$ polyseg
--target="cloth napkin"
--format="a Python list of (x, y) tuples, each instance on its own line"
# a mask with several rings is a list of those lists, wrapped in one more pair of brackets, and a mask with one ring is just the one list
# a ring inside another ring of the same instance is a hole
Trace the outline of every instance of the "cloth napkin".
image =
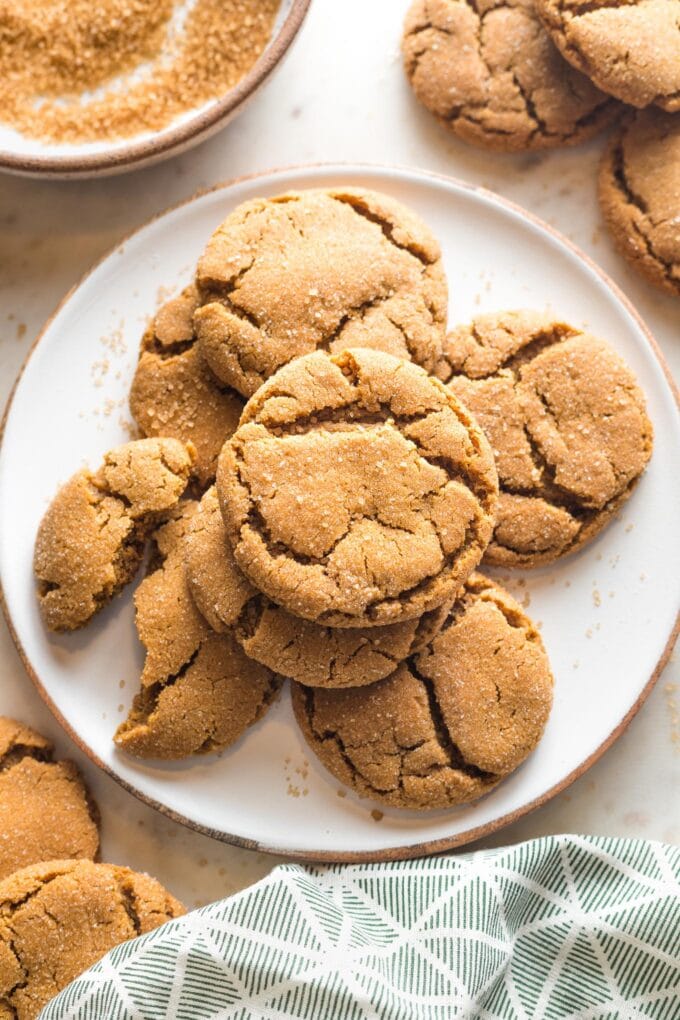
[(496, 850), (388, 864), (312, 867), (292, 864), (279, 867), (255, 886), (168, 923), (146, 936), (118, 946), (53, 1000), (43, 1011), (40, 1020), (201, 1020), (205, 1018), (339, 1020), (446, 1020), (453, 1017), (513, 1020), (517, 1018), (600, 1020), (676, 1020), (680, 1015), (680, 849), (657, 843), (626, 839), (554, 836)]

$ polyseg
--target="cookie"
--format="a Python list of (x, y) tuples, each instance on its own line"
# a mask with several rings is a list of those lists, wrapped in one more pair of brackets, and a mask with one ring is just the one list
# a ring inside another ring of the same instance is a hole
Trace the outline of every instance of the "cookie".
[(630, 369), (605, 342), (546, 315), (526, 310), (478, 316), (471, 324), (457, 328), (450, 335), (446, 350), (449, 387), (476, 417), (489, 438), (494, 452), (501, 487), (495, 530), (484, 560), (489, 563), (526, 567), (547, 563), (579, 548), (595, 537), (629, 496), (652, 452), (652, 427), (646, 413), (644, 398)]
[(358, 349), (333, 355), (317, 351), (284, 367), (247, 403), (239, 428), (220, 454), (216, 488), (237, 564), (253, 585), (294, 614), (327, 626), (350, 627), (382, 625), (415, 618), (451, 599), (480, 560), (492, 532), (497, 499), (497, 478), (491, 449), (480, 428), (447, 388), (415, 365), (372, 350)]
[(680, 295), (680, 121), (668, 114), (652, 108), (634, 114), (626, 119), (610, 142), (601, 162), (599, 176), (599, 200), (604, 217), (621, 254), (654, 284), (675, 295)]
[(224, 441), (236, 430), (244, 401), (233, 389), (221, 383), (208, 367), (198, 349), (192, 323), (193, 314), (198, 304), (198, 296), (195, 287), (191, 286), (161, 307), (142, 339), (140, 355), (133, 380), (129, 399), (131, 414), (144, 436), (169, 436), (194, 445), (196, 454), (193, 472), (202, 488), (210, 484), (215, 476), (217, 458)]
[(415, 361), (429, 370), (434, 366), (445, 329), (447, 310), (447, 289), (437, 241), (417, 215), (388, 196), (353, 188), (299, 191), (270, 199), (257, 199), (239, 206), (215, 232), (198, 264), (196, 278), (202, 302), (193, 319), (202, 352), (211, 369), (224, 382), (248, 397), (282, 365), (319, 348), (336, 351), (359, 346), (377, 348)]
[(438, 635), (421, 653), (412, 657), (388, 678), (368, 687), (339, 691), (316, 690), (293, 684), (292, 694), (295, 716), (309, 745), (330, 773), (360, 794), (396, 807), (418, 809), (444, 808), (471, 801), (487, 793), (526, 759), (542, 737), (552, 703), (553, 676), (539, 633), (518, 604), (499, 586), (478, 574), (469, 579)]
[(278, 692), (281, 680), (264, 667), (248, 658), (230, 633), (214, 633), (195, 606), (185, 580), (183, 543), (187, 528), (198, 505), (193, 501), (185, 501), (173, 517), (155, 532), (152, 569), (135, 592), (136, 626), (146, 653), (140, 688), (126, 721), (118, 728), (114, 740), (120, 749), (136, 757), (175, 760), (195, 754), (215, 752), (230, 746), (266, 711)]
[(584, 73), (602, 90), (630, 105), (642, 108), (654, 103), (671, 112), (680, 111), (680, 0), (535, 0), (538, 13), (555, 44), (571, 65)]
[(0, 880), (26, 865), (58, 858), (95, 858), (99, 849), (98, 812), (86, 789), (76, 765), (69, 761), (54, 761), (52, 744), (31, 729), (12, 719), (0, 716)]
[(449, 603), (418, 618), (382, 627), (342, 629), (324, 627), (292, 615), (252, 587), (237, 566), (226, 533), (214, 486), (203, 496), (197, 513), (193, 516), (185, 542), (185, 561), (187, 581), (195, 603), (212, 627), (218, 631), (230, 629), (249, 657), (278, 673), (308, 685), (333, 688), (364, 685), (386, 677), (410, 654), (424, 646), (437, 632), (448, 612)]
[(51, 631), (69, 631), (83, 626), (119, 592), (134, 576), (143, 555), (146, 536), (161, 514), (177, 504), (187, 484), (194, 453), (175, 439), (147, 439), (130, 442), (108, 452), (97, 473), (80, 470), (59, 490), (40, 523), (34, 553), (34, 569), (38, 582), (38, 601), (45, 625)]
[(566, 64), (540, 22), (532, 0), (415, 0), (406, 18), (402, 47), (406, 73), (418, 99), (448, 128), (466, 142), (499, 151), (533, 150), (575, 144), (591, 137), (612, 120), (619, 108), (617, 103), (594, 86), (587, 77)]
[(182, 906), (154, 879), (124, 867), (81, 860), (58, 860), (26, 867), (0, 882), (0, 1016), (20, 1020), (34, 1020), (51, 998), (118, 944), (151, 931), (167, 921), (184, 913)]

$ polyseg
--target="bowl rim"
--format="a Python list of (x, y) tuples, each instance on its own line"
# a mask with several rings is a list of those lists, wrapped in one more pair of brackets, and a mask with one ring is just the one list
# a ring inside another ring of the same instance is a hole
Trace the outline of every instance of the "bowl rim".
[(168, 157), (178, 150), (185, 149), (214, 133), (254, 95), (285, 56), (301, 28), (312, 0), (290, 0), (290, 8), (277, 32), (272, 36), (266, 48), (243, 78), (219, 99), (200, 112), (188, 117), (174, 128), (163, 129), (140, 141), (131, 140), (111, 150), (81, 155), (27, 155), (0, 148), (0, 170), (24, 175), (52, 177), (82, 176), (121, 172)]
[[(42, 700), (66, 733), (88, 760), (141, 802), (191, 830), (236, 847), (307, 862), (356, 864), (406, 860), (457, 849), (491, 835), (524, 817), (562, 793), (596, 764), (626, 730), (648, 697), (668, 662), (680, 633), (680, 608), (656, 665), (636, 699), (618, 723), (593, 752), (558, 782), (537, 797), (491, 821), (449, 836), (372, 851), (347, 851), (309, 850), (280, 847), (202, 825), (139, 790), (103, 761), (78, 735), (52, 699), (34, 668), (13, 625), (0, 574), (0, 606), (11, 637), (25, 670)], [(16, 391), (31, 358), (53, 321), (74, 293), (107, 259), (133, 236), (168, 214), (193, 202), (202, 196), (249, 181), (313, 170), (324, 170), (350, 173), (378, 171), (411, 175), (447, 183), (491, 201), (524, 218), (562, 244), (589, 268), (622, 305), (640, 329), (664, 375), (677, 408), (680, 413), (680, 390), (662, 350), (638, 311), (614, 280), (581, 248), (538, 216), (511, 200), (489, 189), (446, 174), (403, 164), (346, 161), (284, 165), (237, 176), (198, 190), (189, 197), (157, 213), (130, 231), (95, 261), (63, 297), (46, 321), (27, 352), (10, 392), (0, 423), (0, 451)]]

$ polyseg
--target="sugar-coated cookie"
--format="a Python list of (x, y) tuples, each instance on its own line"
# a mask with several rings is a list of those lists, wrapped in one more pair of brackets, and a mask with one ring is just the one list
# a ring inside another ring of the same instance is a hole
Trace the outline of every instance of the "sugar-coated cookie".
[(35, 1020), (45, 1005), (62, 989), (118, 944), (150, 931), (184, 912), (183, 907), (154, 879), (124, 867), (84, 860), (58, 860), (26, 867), (0, 882), (0, 1017), (18, 1020)]
[(217, 491), (236, 562), (252, 584), (290, 612), (326, 626), (374, 626), (415, 618), (451, 599), (480, 560), (492, 533), (497, 500), (497, 475), (488, 441), (468, 412), (443, 384), (415, 365), (374, 350), (358, 349), (334, 355), (316, 351), (282, 368), (246, 405), (238, 431), (224, 447), (218, 464)]
[(52, 631), (73, 630), (83, 626), (131, 580), (142, 558), (146, 536), (161, 514), (176, 506), (186, 487), (193, 460), (193, 451), (174, 439), (147, 439), (130, 442), (108, 452), (96, 474), (82, 469), (60, 488), (39, 524), (34, 554), (34, 568), (38, 583), (38, 599), (44, 623)]
[(154, 533), (154, 552), (151, 571), (138, 587), (135, 597), (137, 631), (146, 653), (140, 688), (126, 720), (117, 730), (114, 740), (120, 749), (140, 758), (181, 759), (195, 754), (219, 751), (234, 743), (269, 707), (280, 687), (280, 678), (258, 663), (248, 658), (230, 633), (215, 633), (195, 606), (185, 579), (183, 543), (188, 525), (197, 508), (195, 501), (184, 501), (173, 517)]
[(214, 234), (198, 264), (196, 277), (201, 304), (193, 319), (202, 353), (216, 376), (248, 397), (283, 364), (319, 348), (332, 351), (359, 346), (377, 348), (415, 361), (431, 371), (445, 330), (447, 311), (447, 287), (437, 241), (419, 217), (389, 196), (354, 188), (299, 191), (274, 198), (252, 200), (235, 209)]
[(599, 198), (603, 214), (619, 250), (632, 266), (645, 275), (651, 282), (673, 294), (680, 295), (680, 119), (655, 108), (650, 108), (628, 116), (611, 139), (600, 164), (599, 183)]
[(95, 858), (99, 849), (98, 811), (83, 782), (77, 767), (71, 761), (54, 761), (52, 744), (39, 734), (13, 719), (0, 716), (0, 881), (19, 869), (35, 863), (61, 858)]
[(446, 351), (449, 387), (476, 417), (489, 439), (495, 455), (501, 490), (494, 533), (485, 558), (488, 563), (525, 567), (546, 563), (583, 546), (600, 531), (629, 496), (652, 452), (652, 427), (647, 415), (644, 397), (629, 367), (604, 341), (545, 315), (526, 310), (480, 315), (472, 323), (455, 329), (449, 336)]
[(535, 0), (537, 10), (553, 40), (565, 58), (576, 68), (588, 75), (599, 88), (632, 106), (645, 107), (654, 103), (671, 112), (680, 111), (680, 0)]
[(341, 691), (319, 690), (293, 684), (292, 694), (295, 716), (310, 747), (334, 776), (361, 795), (398, 807), (417, 809), (442, 808), (475, 800), (489, 791), (521, 764), (540, 741), (552, 704), (553, 677), (539, 633), (519, 605), (498, 585), (476, 573), (469, 579), (439, 633), (427, 647), (398, 668), (390, 677), (370, 686)]

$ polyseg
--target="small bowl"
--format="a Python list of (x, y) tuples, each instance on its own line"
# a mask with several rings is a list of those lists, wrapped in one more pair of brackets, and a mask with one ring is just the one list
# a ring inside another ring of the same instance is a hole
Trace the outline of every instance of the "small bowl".
[(0, 123), (0, 169), (19, 175), (46, 178), (81, 178), (111, 175), (150, 165), (191, 148), (214, 134), (235, 117), (280, 63), (300, 29), (312, 0), (282, 0), (271, 37), (265, 49), (247, 74), (231, 89), (222, 96), (183, 114), (161, 131), (148, 132), (111, 142), (57, 143), (31, 139)]

